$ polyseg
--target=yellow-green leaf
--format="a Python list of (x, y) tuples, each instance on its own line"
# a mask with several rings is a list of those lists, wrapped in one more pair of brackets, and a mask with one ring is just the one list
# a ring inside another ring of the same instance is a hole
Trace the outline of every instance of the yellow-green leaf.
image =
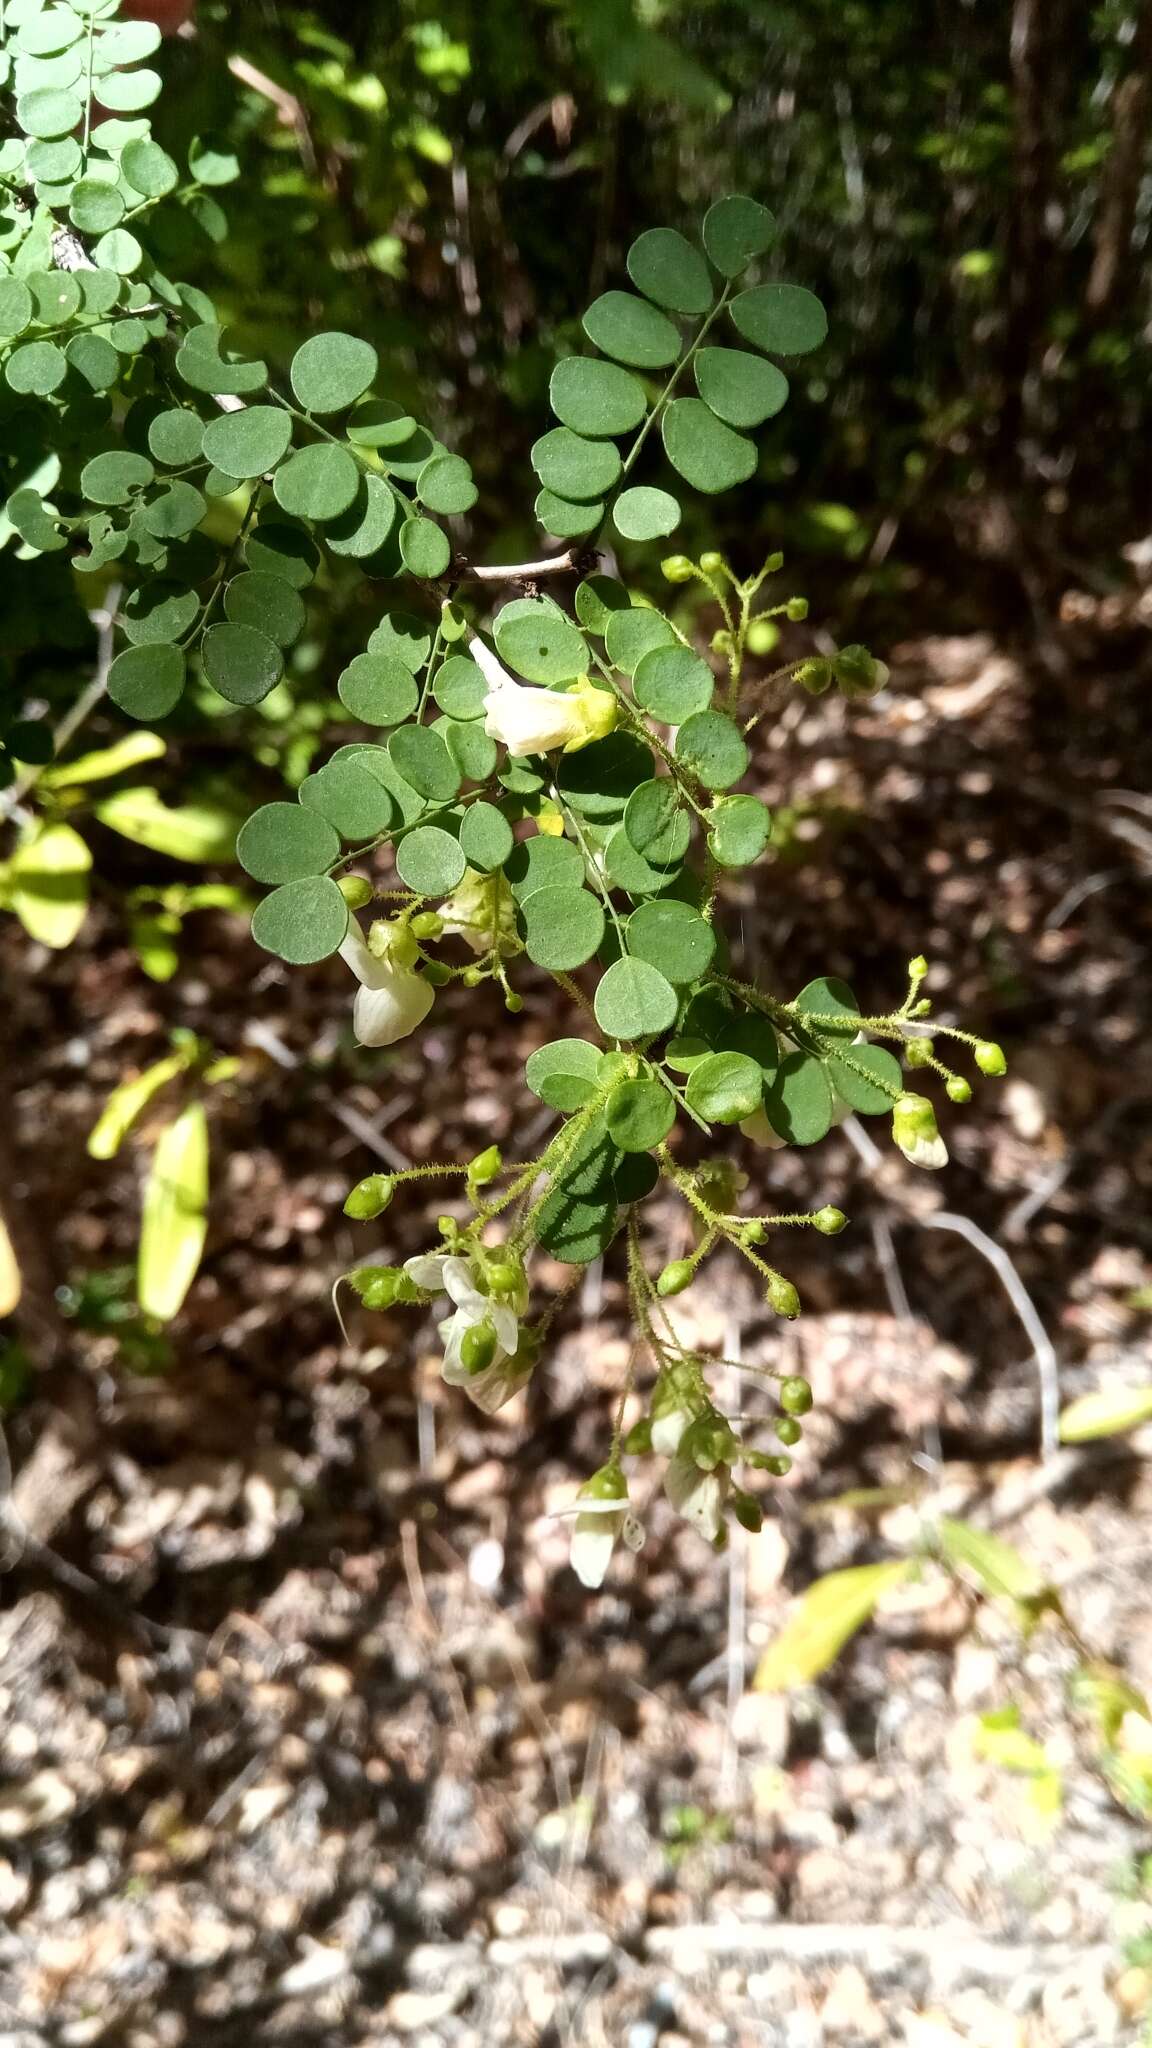
[(142, 786), (121, 790), (96, 806), (96, 816), (109, 828), (150, 850), (191, 862), (227, 860), (233, 856), (237, 826), (233, 814), (211, 805), (166, 806), (154, 788)]
[(93, 751), (71, 762), (47, 767), (38, 776), (38, 787), (56, 789), (77, 786), (108, 778), (164, 754), (165, 742), (154, 732), (140, 731), (126, 736), (111, 747)]
[(938, 1525), (940, 1542), (946, 1558), (952, 1563), (968, 1566), (989, 1594), (1025, 1602), (1035, 1601), (1049, 1590), (1044, 1577), (1018, 1551), (997, 1537), (963, 1522), (942, 1517)]
[(1071, 1403), (1063, 1412), (1060, 1419), (1060, 1439), (1066, 1443), (1077, 1443), (1124, 1432), (1152, 1419), (1152, 1385), (1138, 1387), (1115, 1387), (1090, 1393)]
[(87, 844), (71, 826), (59, 823), (35, 826), (18, 847), (9, 864), (8, 885), (12, 909), (30, 935), (52, 949), (63, 949), (73, 941), (83, 921), (89, 900), (88, 874), (93, 861)]
[(755, 1674), (754, 1689), (767, 1692), (787, 1691), (817, 1677), (832, 1664), (844, 1645), (869, 1619), (883, 1594), (909, 1576), (912, 1561), (902, 1560), (839, 1570), (816, 1581), (806, 1592), (780, 1634), (765, 1650)]
[(91, 1157), (104, 1160), (114, 1156), (128, 1131), (150, 1101), (168, 1082), (187, 1070), (191, 1060), (189, 1052), (179, 1052), (151, 1065), (141, 1073), (122, 1083), (114, 1090), (88, 1140), (87, 1151)]
[(167, 1321), (179, 1312), (199, 1265), (207, 1231), (208, 1159), (207, 1121), (202, 1103), (191, 1104), (160, 1136), (145, 1189), (138, 1261), (138, 1296), (141, 1310), (160, 1321)]
[(21, 1298), (22, 1286), (20, 1271), (13, 1246), (2, 1217), (0, 1217), (0, 1319), (10, 1315), (18, 1305)]

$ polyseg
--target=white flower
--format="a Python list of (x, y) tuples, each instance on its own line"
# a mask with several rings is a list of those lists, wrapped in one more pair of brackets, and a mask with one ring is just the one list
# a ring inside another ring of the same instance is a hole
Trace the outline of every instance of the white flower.
[(699, 1404), (694, 1407), (690, 1402), (683, 1374), (676, 1369), (662, 1371), (653, 1391), (649, 1414), (652, 1450), (669, 1459), (675, 1454), (685, 1431), (694, 1420)]
[(730, 1485), (730, 1475), (726, 1466), (719, 1465), (711, 1471), (703, 1471), (692, 1458), (677, 1452), (668, 1465), (665, 1476), (665, 1493), (672, 1507), (710, 1542), (715, 1542), (724, 1527), (723, 1507)]
[(519, 950), (515, 921), (515, 901), (508, 883), (500, 871), (483, 875), (469, 868), (454, 892), (440, 906), (444, 934), (459, 935), (477, 956), (484, 956), (495, 950), (503, 954)]
[(774, 1130), (765, 1111), (761, 1106), (750, 1116), (741, 1121), (739, 1127), (743, 1135), (762, 1148), (771, 1149), (779, 1149), (784, 1147), (787, 1141)]
[(602, 1585), (616, 1541), (621, 1537), (634, 1552), (644, 1545), (644, 1529), (630, 1510), (626, 1482), (619, 1466), (611, 1463), (599, 1469), (580, 1489), (575, 1502), (558, 1513), (575, 1518), (570, 1555), (572, 1569), (585, 1587), (595, 1589)]
[(893, 1139), (910, 1163), (927, 1170), (939, 1170), (947, 1164), (949, 1154), (937, 1126), (933, 1105), (929, 1099), (918, 1094), (904, 1093), (896, 1102), (893, 1113)]
[[(485, 1413), (493, 1413), (506, 1403), (531, 1374), (532, 1358), (516, 1361), (520, 1338), (517, 1308), (480, 1291), (469, 1260), (454, 1254), (421, 1254), (405, 1260), (404, 1269), (416, 1284), (430, 1293), (447, 1292), (455, 1310), (440, 1326), (445, 1348), (442, 1375), (447, 1384), (461, 1387)], [(466, 1363), (462, 1352), (469, 1332), (486, 1328), (491, 1333), (492, 1354), (480, 1368)]]
[(432, 986), (409, 965), (386, 953), (379, 955), (370, 950), (357, 923), (352, 921), (338, 951), (361, 985), (354, 1001), (353, 1030), (359, 1044), (376, 1047), (391, 1045), (410, 1034), (425, 1018), (435, 998)]
[(469, 650), (490, 685), (485, 701), (485, 734), (504, 744), (512, 757), (552, 752), (560, 747), (571, 751), (612, 730), (616, 719), (616, 704), (610, 693), (597, 689), (584, 678), (571, 690), (559, 691), (518, 683), (477, 636), (472, 637)]

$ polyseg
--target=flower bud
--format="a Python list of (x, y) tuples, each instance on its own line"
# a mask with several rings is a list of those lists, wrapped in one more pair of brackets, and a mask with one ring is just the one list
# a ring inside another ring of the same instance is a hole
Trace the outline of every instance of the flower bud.
[(949, 1100), (956, 1104), (963, 1105), (969, 1103), (972, 1098), (972, 1088), (967, 1079), (959, 1075), (951, 1075), (946, 1082), (946, 1092)]
[(496, 1260), (487, 1267), (487, 1276), (489, 1291), (492, 1296), (498, 1298), (515, 1294), (519, 1291), (523, 1276), (522, 1269), (507, 1260)]
[(424, 979), (432, 986), (444, 986), (452, 980), (452, 971), (443, 961), (429, 960), (424, 970)]
[(907, 969), (909, 980), (917, 983), (923, 980), (929, 972), (927, 958), (922, 954), (915, 957), (909, 961)]
[(779, 629), (773, 619), (761, 617), (751, 621), (747, 630), (745, 645), (753, 655), (766, 655), (777, 646), (779, 639)]
[(517, 1014), (524, 1008), (523, 997), (514, 991), (508, 990), (505, 995), (504, 1006), (507, 1013)]
[(974, 1053), (975, 1062), (981, 1073), (989, 1077), (1001, 1077), (1007, 1072), (1007, 1061), (1002, 1048), (997, 1042), (983, 1041), (975, 1046)]
[(414, 937), (420, 940), (440, 938), (444, 929), (444, 919), (435, 911), (425, 911), (416, 914), (410, 921), (410, 930)]
[(500, 1148), (495, 1145), (491, 1145), (472, 1159), (467, 1166), (467, 1179), (473, 1186), (485, 1186), (498, 1176), (503, 1163)]
[(832, 663), (841, 692), (847, 697), (871, 695), (884, 686), (890, 677), (887, 665), (877, 659), (861, 644), (853, 644), (839, 650)]
[(925, 997), (916, 1003), (909, 1013), (912, 1018), (919, 1019), (927, 1016), (931, 1013), (932, 1007), (931, 999)]
[(913, 1068), (918, 1068), (930, 1066), (935, 1056), (932, 1038), (925, 1036), (917, 1036), (906, 1040), (903, 1048), (906, 1064)]
[(844, 1212), (832, 1205), (824, 1205), (813, 1217), (813, 1225), (822, 1234), (832, 1236), (843, 1230), (848, 1220)]
[(662, 573), (670, 583), (681, 584), (691, 580), (696, 572), (692, 561), (685, 554), (674, 554), (663, 559), (661, 565)]
[(699, 567), (707, 575), (714, 575), (724, 570), (726, 565), (723, 555), (715, 550), (709, 550), (701, 554)]
[(390, 1176), (377, 1173), (364, 1178), (350, 1191), (343, 1206), (343, 1213), (355, 1220), (372, 1220), (383, 1212), (391, 1202), (395, 1191), (395, 1183)]
[(730, 1495), (730, 1503), (733, 1514), (738, 1523), (749, 1533), (756, 1534), (761, 1532), (763, 1525), (763, 1510), (754, 1496), (740, 1489), (733, 1488)]
[(808, 693), (814, 695), (824, 694), (830, 687), (832, 680), (832, 671), (829, 662), (823, 658), (815, 657), (803, 662), (795, 673), (795, 678)]
[(727, 629), (719, 629), (713, 635), (710, 643), (711, 649), (715, 654), (727, 656), (732, 653), (734, 643), (732, 635)]
[(809, 603), (807, 599), (802, 597), (792, 597), (787, 602), (785, 609), (787, 618), (793, 622), (801, 622), (807, 618), (809, 609)]
[(791, 1376), (784, 1379), (780, 1384), (778, 1395), (781, 1407), (787, 1415), (800, 1416), (809, 1412), (813, 1405), (813, 1395), (810, 1383), (801, 1376)]
[(794, 1285), (779, 1275), (774, 1274), (769, 1281), (766, 1291), (766, 1302), (778, 1314), (788, 1319), (794, 1319), (799, 1315), (801, 1307), (800, 1298)]
[(656, 1285), (658, 1295), (665, 1298), (676, 1295), (684, 1291), (692, 1282), (695, 1270), (691, 1261), (687, 1259), (678, 1259), (667, 1264), (658, 1277)]
[(769, 555), (764, 564), (764, 574), (769, 575), (778, 573), (784, 564), (784, 554), (780, 551), (776, 551)]
[(472, 1324), (465, 1332), (460, 1342), (460, 1358), (468, 1374), (478, 1374), (487, 1369), (495, 1356), (497, 1345), (496, 1332), (489, 1321)]
[(785, 1455), (768, 1457), (765, 1461), (763, 1469), (773, 1476), (780, 1477), (786, 1476), (792, 1469), (793, 1462), (791, 1458)]
[(767, 1233), (764, 1223), (759, 1219), (754, 1218), (742, 1226), (738, 1233), (739, 1241), (745, 1245), (753, 1245), (762, 1241)]
[(465, 988), (475, 988), (481, 985), (486, 977), (480, 968), (476, 966), (468, 966), (460, 977)]
[(939, 1132), (932, 1102), (926, 1097), (912, 1093), (905, 1093), (898, 1098), (893, 1111), (892, 1132), (895, 1143), (910, 1163), (926, 1170), (938, 1170), (948, 1163), (947, 1148)]
[(349, 874), (339, 878), (338, 886), (345, 901), (351, 910), (360, 909), (372, 901), (374, 893), (371, 883), (364, 876)]
[(781, 1443), (788, 1447), (793, 1446), (801, 1440), (803, 1432), (800, 1422), (791, 1415), (786, 1414), (777, 1418), (774, 1425), (775, 1433)]

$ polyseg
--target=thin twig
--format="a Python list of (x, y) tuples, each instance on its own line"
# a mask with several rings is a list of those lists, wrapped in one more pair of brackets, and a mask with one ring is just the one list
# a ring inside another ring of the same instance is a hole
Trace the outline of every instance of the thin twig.
[(587, 557), (583, 552), (575, 548), (570, 548), (560, 555), (529, 562), (494, 565), (478, 565), (461, 558), (455, 560), (448, 574), (449, 580), (457, 581), (464, 580), (495, 583), (534, 580), (544, 577), (580, 572)]
[(968, 1218), (951, 1212), (942, 1211), (921, 1220), (924, 1227), (946, 1230), (960, 1236), (985, 1258), (996, 1273), (1029, 1339), (1040, 1386), (1041, 1456), (1046, 1464), (1057, 1455), (1059, 1444), (1059, 1418), (1060, 1398), (1058, 1358), (1038, 1313), (1016, 1268), (1006, 1251)]
[[(104, 696), (115, 648), (115, 621), (122, 589), (120, 584), (109, 585), (103, 607), (89, 616), (98, 629), (97, 658), (94, 673), (87, 686), (61, 721), (54, 735), (52, 762), (57, 759)], [(16, 779), (7, 795), (6, 809), (18, 805), (50, 763), (27, 767)]]

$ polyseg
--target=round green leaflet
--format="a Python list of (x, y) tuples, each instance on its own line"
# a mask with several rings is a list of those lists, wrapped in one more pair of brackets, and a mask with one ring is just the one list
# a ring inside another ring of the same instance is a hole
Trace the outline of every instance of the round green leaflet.
[(284, 673), (280, 650), (266, 634), (248, 625), (227, 622), (210, 626), (203, 636), (202, 655), (205, 674), (220, 694), (233, 704), (248, 705), (262, 702)]
[(625, 929), (629, 955), (659, 969), (665, 979), (675, 985), (687, 985), (699, 979), (708, 970), (715, 952), (716, 938), (712, 927), (703, 916), (689, 905), (675, 900), (645, 902), (630, 915)]
[(151, 199), (163, 197), (179, 183), (179, 171), (171, 157), (157, 144), (149, 139), (140, 138), (129, 142), (121, 153), (120, 166), (123, 175), (134, 190)]
[(854, 993), (848, 985), (837, 977), (821, 977), (807, 983), (795, 999), (795, 1007), (805, 1016), (840, 1019), (844, 1022), (823, 1023), (816, 1029), (820, 1037), (851, 1038), (859, 1028), (859, 1009)]
[(40, 553), (59, 552), (66, 544), (65, 538), (57, 529), (54, 519), (37, 489), (26, 487), (15, 492), (9, 497), (5, 508), (8, 520), (26, 543)]
[(19, 395), (46, 396), (59, 387), (67, 373), (67, 361), (63, 350), (52, 342), (32, 342), (17, 347), (8, 359), (4, 372), (9, 388)]
[(807, 353), (819, 346), (827, 336), (827, 315), (819, 299), (805, 288), (786, 283), (760, 285), (739, 294), (731, 301), (729, 309), (733, 322), (744, 338), (765, 352), (790, 356)]
[(78, 273), (84, 311), (94, 314), (108, 313), (117, 303), (124, 288), (123, 280), (114, 271), (95, 269)]
[(469, 805), (461, 821), (459, 839), (460, 846), (469, 866), (482, 872), (489, 872), (502, 867), (512, 851), (514, 843), (511, 829), (501, 811), (488, 802), (482, 800)]
[(416, 428), (416, 421), (398, 405), (390, 401), (374, 398), (361, 402), (354, 410), (345, 428), (347, 439), (355, 445), (384, 449), (401, 446), (410, 440)]
[(571, 841), (544, 834), (538, 834), (515, 844), (506, 861), (505, 874), (514, 895), (520, 902), (539, 889), (562, 884), (570, 888), (581, 886), (585, 877), (584, 861), (578, 849)]
[(712, 709), (694, 714), (682, 725), (676, 737), (675, 754), (706, 788), (715, 790), (727, 788), (748, 770), (749, 756), (746, 744), (732, 720)]
[(196, 592), (165, 581), (148, 582), (134, 590), (125, 601), (121, 615), (125, 635), (134, 645), (152, 645), (178, 641), (191, 629), (200, 611), (200, 603)]
[(101, 392), (109, 390), (120, 380), (120, 362), (116, 350), (101, 336), (81, 333), (72, 337), (66, 348), (66, 356), (70, 367), (78, 373), (93, 390)]
[(488, 684), (477, 664), (466, 656), (456, 655), (447, 658), (436, 671), (432, 686), (432, 693), (440, 709), (448, 716), (457, 721), (475, 720), (483, 716)]
[(334, 443), (327, 442), (308, 445), (295, 451), (274, 473), (273, 493), (284, 512), (323, 523), (335, 519), (348, 510), (356, 496), (360, 478), (359, 466), (348, 450)]
[(487, 781), (495, 769), (497, 758), (496, 744), (476, 721), (459, 722), (446, 716), (435, 721), (430, 729), (443, 739), (463, 779), (479, 782)]
[(624, 585), (610, 576), (596, 574), (580, 582), (575, 593), (575, 610), (580, 623), (588, 633), (602, 638), (614, 613), (631, 609), (631, 601)]
[(646, 1152), (663, 1142), (672, 1128), (676, 1114), (674, 1101), (665, 1088), (652, 1077), (639, 1077), (619, 1082), (611, 1093), (605, 1108), (606, 1127), (614, 1143), (624, 1152)]
[(423, 621), (409, 613), (395, 612), (384, 616), (369, 638), (368, 649), (370, 653), (392, 656), (399, 660), (415, 675), (428, 659), (432, 643), (432, 634)]
[(659, 1167), (656, 1161), (645, 1153), (626, 1153), (613, 1174), (613, 1188), (618, 1203), (629, 1204), (646, 1198), (655, 1188), (659, 1180)]
[(162, 83), (159, 73), (149, 68), (141, 68), (129, 71), (110, 71), (100, 80), (99, 93), (101, 106), (113, 113), (136, 113), (153, 104), (161, 91)]
[(43, 56), (68, 48), (85, 33), (81, 22), (69, 7), (52, 6), (25, 19), (15, 31), (16, 46), (21, 56)]
[(881, 1114), (890, 1112), (896, 1099), (903, 1090), (903, 1077), (899, 1061), (884, 1047), (866, 1043), (848, 1048), (840, 1058), (832, 1057), (828, 1064), (829, 1077), (836, 1095), (859, 1114)]
[(296, 802), (273, 802), (255, 811), (241, 828), (236, 845), (237, 857), (248, 873), (261, 882), (282, 883), (320, 874), (339, 859), (341, 848), (338, 832), (319, 813)]
[(128, 451), (112, 450), (93, 457), (81, 472), (80, 485), (82, 493), (91, 503), (117, 506), (127, 504), (135, 492), (152, 483), (155, 473), (152, 463), (145, 457)]
[(143, 249), (135, 236), (123, 228), (114, 228), (99, 239), (92, 252), (93, 259), (99, 267), (108, 269), (126, 276), (138, 269), (143, 260)]
[(753, 428), (777, 414), (787, 401), (789, 390), (788, 380), (777, 366), (747, 352), (718, 347), (701, 349), (694, 362), (696, 381), (701, 397), (721, 420), (736, 428)]
[(478, 494), (469, 464), (462, 457), (446, 455), (432, 457), (421, 470), (417, 480), (417, 495), (429, 510), (444, 516), (456, 516), (467, 512), (476, 502)]
[(720, 800), (709, 812), (708, 847), (714, 859), (723, 867), (738, 868), (749, 865), (757, 859), (767, 843), (771, 830), (771, 813), (759, 798), (748, 794)]
[(80, 169), (83, 159), (79, 142), (72, 136), (55, 141), (32, 141), (27, 146), (25, 160), (27, 174), (38, 180), (54, 183), (64, 183), (75, 176)]
[(206, 502), (200, 491), (181, 479), (176, 479), (164, 486), (158, 495), (140, 508), (139, 517), (146, 530), (157, 539), (180, 539), (197, 529), (207, 510)]
[(368, 343), (354, 336), (335, 331), (314, 335), (297, 350), (290, 367), (290, 379), (297, 401), (309, 413), (326, 414), (349, 408), (367, 391), (377, 373), (378, 361), (375, 349)]
[(530, 1055), (525, 1066), (525, 1081), (530, 1091), (552, 1108), (566, 1114), (583, 1107), (597, 1091), (598, 1049), (587, 1040), (565, 1038), (545, 1044)]
[(782, 1059), (774, 1079), (766, 1090), (764, 1104), (769, 1122), (778, 1135), (792, 1143), (806, 1145), (818, 1142), (831, 1127), (834, 1107), (832, 1089), (825, 1066), (819, 1057), (797, 1050)]
[(680, 522), (681, 511), (678, 501), (668, 492), (650, 486), (637, 486), (624, 491), (613, 506), (613, 522), (621, 537), (635, 541), (646, 541), (671, 534)]
[(33, 314), (33, 304), (32, 295), (21, 279), (12, 277), (0, 277), (0, 338), (14, 338), (24, 331), (31, 322)]
[(212, 420), (202, 431), (202, 452), (205, 459), (227, 474), (240, 479), (255, 478), (273, 470), (286, 454), (292, 439), (292, 418), (281, 408), (269, 405), (252, 405)]
[(535, 1233), (537, 1241), (558, 1261), (575, 1265), (588, 1265), (608, 1248), (618, 1226), (618, 1212), (613, 1181), (609, 1178), (603, 1195), (573, 1196), (565, 1185), (559, 1186), (549, 1195), (537, 1215)]
[(647, 298), (673, 313), (692, 316), (706, 314), (713, 302), (713, 287), (708, 267), (699, 251), (682, 235), (672, 229), (655, 228), (640, 234), (627, 253), (627, 270), (632, 281)]
[(584, 439), (565, 425), (551, 430), (536, 441), (531, 450), (532, 466), (547, 490), (566, 500), (588, 501), (602, 498), (618, 481), (621, 471), (620, 457), (612, 441)]
[(224, 607), (227, 618), (235, 623), (254, 627), (283, 648), (296, 640), (303, 628), (306, 616), (304, 603), (298, 592), (280, 578), (259, 572), (246, 571), (232, 579), (225, 590)]
[(596, 822), (614, 822), (622, 816), (629, 797), (638, 785), (651, 777), (654, 764), (652, 752), (632, 735), (618, 730), (562, 758), (557, 769), (557, 786), (564, 801), (584, 818)]
[(224, 330), (215, 324), (205, 323), (190, 330), (176, 356), (176, 369), (185, 382), (194, 389), (214, 395), (242, 395), (264, 388), (267, 382), (267, 366), (262, 360), (247, 362), (226, 359), (222, 352)]
[(735, 278), (757, 257), (767, 251), (776, 240), (776, 223), (772, 214), (755, 200), (739, 195), (729, 195), (718, 200), (709, 208), (703, 223), (702, 236), (707, 254), (721, 275), (727, 279)]
[(125, 201), (117, 188), (101, 180), (90, 178), (81, 180), (72, 186), (69, 204), (69, 217), (72, 223), (82, 234), (100, 234), (116, 226), (125, 214)]
[(56, 326), (65, 324), (71, 320), (81, 305), (82, 296), (79, 282), (73, 274), (59, 271), (32, 271), (27, 274), (27, 282), (33, 298), (36, 320), (40, 325)]
[(727, 1051), (707, 1055), (694, 1064), (688, 1079), (685, 1092), (690, 1107), (708, 1123), (735, 1124), (752, 1115), (762, 1106), (764, 1072), (754, 1060), (739, 1052)]
[(448, 802), (458, 794), (461, 778), (458, 768), (442, 738), (429, 729), (417, 726), (403, 726), (393, 733), (388, 743), (389, 757), (399, 775), (420, 794), (439, 802)]
[(670, 622), (654, 609), (638, 606), (625, 610), (617, 610), (608, 620), (604, 636), (606, 653), (612, 665), (631, 676), (642, 657), (654, 648), (675, 644), (677, 636)]
[(63, 89), (41, 88), (22, 93), (17, 100), (16, 115), (19, 126), (27, 135), (41, 139), (53, 139), (70, 135), (83, 121), (84, 104), (75, 93)]
[(605, 508), (604, 502), (599, 500), (586, 504), (559, 497), (553, 492), (543, 488), (537, 495), (534, 504), (535, 518), (544, 532), (560, 539), (577, 539), (593, 532), (603, 519)]
[(681, 351), (679, 331), (668, 318), (643, 299), (621, 291), (609, 291), (597, 299), (584, 315), (582, 324), (590, 340), (607, 355), (624, 364), (647, 369), (666, 368), (676, 361)]
[(558, 363), (552, 374), (549, 390), (551, 408), (561, 422), (580, 435), (595, 438), (623, 435), (635, 429), (645, 417), (647, 402), (643, 386), (628, 371), (596, 358), (570, 358)]
[[(382, 784), (392, 798), (399, 826), (408, 826), (414, 823), (428, 807), (426, 799), (415, 791), (396, 770), (385, 747), (361, 744), (351, 751)], [(338, 749), (333, 759), (350, 757), (347, 749)]]
[(678, 877), (678, 869), (652, 866), (633, 846), (627, 835), (625, 827), (622, 823), (610, 833), (603, 850), (604, 871), (612, 885), (637, 898), (660, 894), (670, 889)]
[(780, 1061), (780, 1044), (773, 1026), (765, 1016), (745, 1011), (725, 1022), (714, 1037), (714, 1044), (718, 1051), (742, 1053), (760, 1068), (762, 1077), (775, 1075)]
[(359, 760), (345, 758), (328, 764), (304, 779), (298, 793), (300, 803), (327, 820), (349, 843), (364, 842), (391, 828), (397, 814), (390, 792)]
[(292, 965), (309, 965), (335, 953), (346, 935), (349, 915), (347, 903), (332, 877), (314, 875), (280, 886), (257, 907), (252, 920), (252, 936), (260, 946)]
[(572, 621), (546, 600), (516, 600), (503, 608), (494, 621), (494, 634), (499, 655), (515, 673), (529, 681), (547, 685), (572, 681), (588, 671), (589, 657), (586, 643)]
[[(317, 549), (304, 528), (272, 521), (260, 521), (247, 538), (244, 551), (246, 566), (259, 573), (275, 575), (298, 590), (305, 588), (313, 581), (319, 558)], [(173, 415), (167, 414), (161, 417), (170, 420)]]
[(526, 932), (526, 950), (533, 963), (550, 971), (568, 971), (585, 963), (598, 949), (604, 934), (605, 918), (600, 903), (586, 888), (545, 887), (521, 900)]
[(402, 444), (389, 446), (384, 455), (386, 470), (404, 482), (415, 482), (426, 465), (435, 456), (447, 452), (433, 437), (427, 428), (417, 425)]
[(413, 575), (430, 579), (442, 576), (448, 568), (451, 558), (451, 546), (447, 536), (433, 521), (418, 517), (406, 519), (399, 530), (399, 545), (404, 564)]
[(420, 896), (443, 896), (451, 893), (463, 879), (466, 869), (466, 859), (460, 844), (449, 832), (438, 826), (420, 826), (407, 834), (396, 848), (396, 865), (401, 881)]
[(607, 1037), (624, 1040), (656, 1036), (671, 1028), (676, 1016), (677, 1000), (674, 987), (658, 969), (644, 960), (624, 956), (607, 969), (597, 988), (594, 1005), (597, 1022)]
[(689, 647), (675, 646), (653, 649), (640, 660), (634, 672), (634, 693), (639, 705), (659, 721), (678, 726), (693, 714), (706, 710), (710, 704), (714, 689), (714, 677), (707, 663)]
[(108, 696), (127, 715), (140, 720), (152, 720), (166, 716), (178, 701), (184, 688), (186, 664), (182, 650), (171, 644), (128, 646), (116, 656), (108, 672)]
[(666, 454), (675, 469), (695, 488), (707, 494), (715, 495), (746, 481), (754, 474), (758, 460), (755, 443), (726, 426), (701, 399), (686, 398), (673, 400), (666, 409), (660, 426)]

